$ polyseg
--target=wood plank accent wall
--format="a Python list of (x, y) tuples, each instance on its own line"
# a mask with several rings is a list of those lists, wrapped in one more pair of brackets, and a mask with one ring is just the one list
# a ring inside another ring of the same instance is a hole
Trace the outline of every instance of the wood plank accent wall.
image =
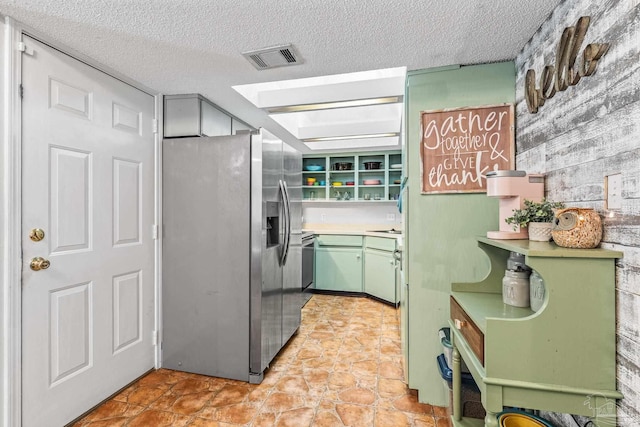
[[(569, 205), (595, 208), (604, 218), (603, 247), (624, 252), (624, 258), (618, 261), (616, 271), (617, 307), (617, 370), (618, 388), (626, 396), (619, 404), (619, 425), (625, 427), (640, 426), (640, 50), (640, 0), (566, 0), (561, 3), (523, 49), (516, 59), (516, 169), (546, 174), (546, 196)], [(539, 74), (544, 65), (555, 62), (555, 50), (564, 28), (575, 24), (580, 16), (591, 16), (591, 23), (583, 45), (593, 42), (611, 43), (610, 51), (601, 59), (595, 74), (549, 99), (536, 115), (529, 113), (524, 96), (525, 73), (532, 67)], [(623, 205), (620, 211), (608, 212), (604, 207), (604, 176), (621, 172)], [(554, 420), (560, 425), (574, 425), (567, 415), (557, 415)]]

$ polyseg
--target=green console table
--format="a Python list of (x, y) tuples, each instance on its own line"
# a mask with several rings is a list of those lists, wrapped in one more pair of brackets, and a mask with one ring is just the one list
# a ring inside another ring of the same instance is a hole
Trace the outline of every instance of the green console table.
[[(454, 426), (498, 426), (496, 414), (502, 411), (504, 406), (551, 411), (589, 416), (598, 427), (615, 425), (615, 400), (624, 397), (616, 389), (615, 288), (615, 259), (623, 257), (621, 252), (602, 249), (572, 249), (562, 248), (552, 243), (523, 240), (495, 240), (478, 237), (478, 245), (489, 257), (491, 269), (484, 281), (476, 283), (453, 283), (451, 297), (451, 326), (453, 345), (453, 410), (452, 421)], [(538, 272), (544, 280), (546, 289), (543, 305), (539, 312), (502, 304), (502, 280), (510, 251), (524, 254), (527, 265)], [(461, 418), (461, 385), (460, 360), (465, 361), (480, 389), (487, 417), (483, 420)]]

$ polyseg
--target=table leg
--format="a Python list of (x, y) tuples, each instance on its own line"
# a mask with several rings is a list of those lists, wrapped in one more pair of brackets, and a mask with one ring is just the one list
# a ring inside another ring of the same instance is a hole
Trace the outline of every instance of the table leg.
[(458, 349), (454, 345), (452, 355), (452, 360), (453, 368), (452, 366), (453, 376), (452, 392), (453, 406), (453, 418), (457, 421), (461, 420), (462, 416), (461, 393), (461, 358)]

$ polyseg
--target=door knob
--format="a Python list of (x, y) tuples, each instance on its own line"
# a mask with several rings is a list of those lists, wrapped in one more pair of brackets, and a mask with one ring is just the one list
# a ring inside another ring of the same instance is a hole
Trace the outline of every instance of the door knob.
[(30, 231), (29, 236), (32, 241), (37, 242), (43, 240), (45, 236), (45, 231), (39, 228), (35, 228)]
[(45, 259), (41, 257), (35, 257), (31, 260), (30, 264), (30, 268), (34, 271), (36, 271), (43, 270), (49, 268), (50, 264), (50, 261)]

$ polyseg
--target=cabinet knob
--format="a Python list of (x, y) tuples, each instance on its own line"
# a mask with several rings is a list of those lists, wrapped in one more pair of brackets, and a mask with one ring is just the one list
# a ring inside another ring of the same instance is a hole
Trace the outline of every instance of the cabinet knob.
[(454, 324), (456, 328), (456, 329), (460, 330), (467, 325), (467, 322), (463, 320), (458, 319), (454, 319)]
[(362, 257), (360, 255), (356, 255), (356, 259), (360, 260), (359, 259)]

